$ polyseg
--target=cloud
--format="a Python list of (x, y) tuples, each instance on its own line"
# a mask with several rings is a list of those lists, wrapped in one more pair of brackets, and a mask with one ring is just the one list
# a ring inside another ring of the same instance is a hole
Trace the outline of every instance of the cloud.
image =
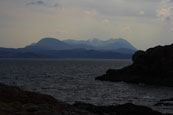
[(60, 6), (58, 3), (50, 0), (49, 1), (41, 0), (33, 0), (25, 4), (27, 5), (31, 6), (29, 5), (38, 6), (42, 6), (50, 8), (55, 8)]
[(161, 18), (161, 20), (166, 22), (169, 23), (173, 20), (173, 0), (165, 0), (161, 2), (160, 8), (161, 9), (157, 10), (157, 16)]
[(173, 23), (173, 0), (162, 0), (162, 2), (160, 2), (160, 7), (157, 11), (157, 15), (163, 23), (164, 32), (167, 33), (165, 32), (172, 33), (173, 31), (173, 25), (172, 27)]
[[(86, 10), (91, 11), (89, 10), (94, 10), (100, 14), (106, 16), (125, 16), (144, 17), (151, 18), (149, 17), (155, 18), (156, 17), (155, 12), (157, 8), (157, 7), (161, 0), (101, 0), (103, 1), (97, 0), (59, 0), (59, 3), (65, 8), (78, 8), (82, 10)], [(141, 11), (143, 12), (140, 12)]]
[(140, 11), (139, 12), (140, 15), (144, 15), (146, 13), (142, 10)]
[(85, 10), (82, 12), (86, 15), (93, 16), (97, 15), (97, 12), (93, 10)]
[(28, 5), (45, 5), (45, 2), (40, 0), (36, 1), (33, 1), (26, 4)]
[[(26, 40), (21, 44), (26, 45), (32, 41), (37, 41), (39, 38), (47, 36), (57, 37), (60, 39), (65, 39), (69, 38), (74, 39), (88, 39), (94, 37), (98, 37), (102, 39), (105, 39), (116, 36), (117, 37), (123, 37), (130, 41), (139, 48), (145, 48), (157, 43), (156, 42), (159, 38), (161, 42), (168, 40), (172, 41), (173, 31), (173, 23), (172, 8), (173, 0), (0, 0), (0, 38), (4, 39), (4, 41), (13, 41), (15, 40), (10, 40), (11, 38), (15, 39), (16, 43), (11, 43), (14, 47), (19, 47), (21, 38)], [(159, 20), (160, 19), (164, 20), (164, 22)], [(10, 46), (10, 44), (6, 45)], [(20, 33), (22, 34), (15, 34)]]
[(171, 21), (173, 14), (172, 10), (173, 12), (173, 6), (170, 7), (166, 8), (162, 8), (157, 12), (157, 16), (161, 18), (163, 21), (167, 21), (167, 22)]
[(124, 27), (123, 27), (121, 31), (125, 33), (131, 32), (132, 30), (130, 26), (129, 25)]
[(69, 37), (69, 32), (66, 31), (68, 30), (60, 29), (56, 29), (56, 34), (67, 37), (68, 35)]
[(105, 19), (101, 21), (106, 24), (111, 22), (110, 21), (109, 19)]
[(171, 29), (168, 31), (173, 32), (173, 28), (169, 28)]

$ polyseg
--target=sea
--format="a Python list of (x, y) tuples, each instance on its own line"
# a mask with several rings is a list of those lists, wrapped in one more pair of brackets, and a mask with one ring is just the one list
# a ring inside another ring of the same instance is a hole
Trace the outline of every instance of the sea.
[(133, 104), (149, 106), (155, 110), (165, 113), (173, 113), (173, 106), (154, 106), (159, 100), (173, 97), (173, 88), (169, 87), (159, 86), (146, 85), (141, 83), (139, 84), (133, 84), (122, 82), (116, 82), (101, 81), (95, 80), (95, 77), (105, 74), (108, 69), (119, 69), (132, 64), (132, 60), (108, 59), (0, 59), (0, 82), (6, 84), (20, 87), (22, 89), (37, 92), (48, 94), (54, 97), (59, 100), (67, 103), (72, 104), (76, 102), (81, 102), (90, 103), (96, 105), (115, 105), (127, 103), (133, 103)]

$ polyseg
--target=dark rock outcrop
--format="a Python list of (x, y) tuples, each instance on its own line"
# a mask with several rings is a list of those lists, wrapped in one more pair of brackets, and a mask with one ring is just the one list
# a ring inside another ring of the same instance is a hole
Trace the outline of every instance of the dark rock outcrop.
[(173, 86), (173, 44), (171, 45), (163, 46), (159, 46), (152, 48), (151, 48), (146, 51), (138, 51), (132, 56), (133, 64), (129, 66), (119, 70), (108, 70), (106, 74), (102, 76), (97, 77), (96, 79), (99, 80), (104, 80), (117, 82), (118, 81), (122, 81), (134, 83), (145, 83), (147, 84), (158, 85)]
[(0, 84), (0, 115), (165, 115), (161, 113), (144, 106), (138, 106), (130, 103), (122, 105), (114, 106), (96, 106), (89, 104), (79, 102), (74, 104), (75, 105), (70, 105), (64, 102), (59, 101), (48, 95), (33, 92), (25, 91), (22, 90), (16, 87)]
[(34, 92), (24, 91), (17, 87), (4, 85), (5, 84), (0, 84), (0, 115), (72, 115), (74, 112), (74, 115), (80, 115), (85, 114), (83, 115), (88, 115), (89, 112), (81, 111), (73, 106), (57, 100), (51, 96)]

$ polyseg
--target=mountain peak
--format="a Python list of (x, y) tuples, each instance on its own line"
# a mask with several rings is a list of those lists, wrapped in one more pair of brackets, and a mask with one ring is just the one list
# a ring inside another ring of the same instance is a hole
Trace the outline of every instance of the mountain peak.
[[(6, 53), (10, 52), (11, 53), (7, 54), (0, 55), (0, 59), (2, 57), (20, 57), (21, 55), (25, 57), (38, 57), (36, 56), (44, 57), (48, 57), (67, 58), (130, 58), (132, 55), (136, 50), (127, 40), (118, 38), (119, 39), (112, 38), (108, 40), (101, 40), (97, 38), (95, 38), (87, 40), (62, 40), (62, 41), (55, 38), (44, 38), (39, 41), (38, 42), (25, 47), (26, 48), (22, 48), (14, 50), (8, 49), (4, 49), (0, 48), (0, 53), (5, 51), (5, 53), (8, 52)], [(30, 52), (34, 54), (27, 53)], [(19, 54), (17, 53), (15, 52), (19, 52)], [(39, 55), (34, 55), (37, 54)]]
[(52, 50), (59, 50), (76, 49), (89, 49), (105, 51), (115, 51), (120, 50), (122, 53), (122, 50), (127, 52), (130, 51), (136, 51), (136, 47), (135, 49), (127, 40), (120, 38), (111, 38), (107, 40), (101, 40), (97, 38), (93, 38), (88, 40), (64, 40), (62, 41), (55, 38), (43, 38), (35, 44), (26, 47), (28, 50), (28, 48), (33, 50), (37, 49)]
[(44, 38), (42, 39), (36, 44), (41, 43), (54, 43), (61, 42), (61, 41), (55, 38)]
[(55, 38), (44, 38), (42, 39), (35, 44), (33, 45), (32, 45), (25, 47), (34, 50), (32, 49), (36, 50), (34, 49), (48, 50), (60, 50), (67, 49), (71, 48), (69, 45)]
[(54, 46), (58, 46), (67, 45), (67, 44), (55, 38), (44, 38), (42, 39), (38, 42), (36, 43), (37, 45), (46, 46), (50, 45), (51, 47)]

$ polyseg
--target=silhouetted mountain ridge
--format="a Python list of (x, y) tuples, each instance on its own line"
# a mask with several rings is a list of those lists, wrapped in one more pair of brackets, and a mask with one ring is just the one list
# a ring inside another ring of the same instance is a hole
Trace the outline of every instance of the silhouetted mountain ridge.
[(28, 46), (25, 47), (25, 49), (29, 50), (29, 49), (31, 50), (34, 49), (32, 50), (36, 49), (49, 50), (58, 50), (71, 49), (72, 47), (72, 46), (65, 43), (57, 39), (53, 38), (44, 38), (42, 39), (38, 42), (34, 44), (32, 44)]
[(100, 40), (97, 38), (92, 38), (94, 39), (84, 40), (64, 40), (62, 41), (68, 44), (75, 45), (83, 44), (81, 45), (86, 45), (91, 46), (88, 48), (92, 49), (101, 50), (106, 50), (111, 51), (119, 49), (128, 49), (136, 51), (137, 49), (126, 40), (125, 40), (121, 38), (116, 39), (112, 38), (108, 40)]
[(131, 58), (131, 57), (136, 50), (129, 42), (123, 39), (117, 39), (101, 40), (94, 38), (95, 39), (85, 40), (62, 40), (62, 41), (55, 38), (44, 38), (42, 39), (36, 43), (32, 43), (32, 44), (27, 46), (23, 48), (14, 49), (12, 48), (0, 48), (0, 58), (93, 58), (118, 59), (126, 59)]

